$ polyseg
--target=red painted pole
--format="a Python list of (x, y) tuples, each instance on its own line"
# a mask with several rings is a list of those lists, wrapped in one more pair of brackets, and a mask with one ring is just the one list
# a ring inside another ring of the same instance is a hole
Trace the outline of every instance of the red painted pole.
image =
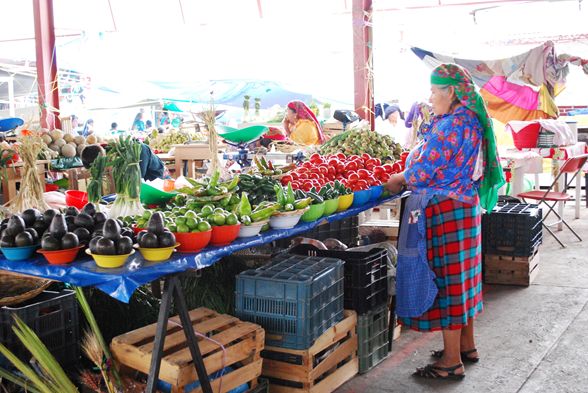
[(36, 63), (38, 82), (38, 91), (40, 111), (40, 119), (41, 127), (50, 129), (61, 128), (59, 116), (59, 94), (56, 57), (53, 9), (53, 0), (33, 0), (33, 9), (35, 28), (36, 58)]
[(352, 7), (353, 35), (354, 75), (354, 96), (355, 110), (361, 118), (370, 122), (371, 128), (373, 131), (375, 126), (374, 109), (373, 79), (372, 36), (372, 0), (353, 0)]

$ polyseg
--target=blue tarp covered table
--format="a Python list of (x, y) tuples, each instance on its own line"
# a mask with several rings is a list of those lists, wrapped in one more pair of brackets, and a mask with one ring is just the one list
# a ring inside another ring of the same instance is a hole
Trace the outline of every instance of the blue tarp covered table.
[(178, 276), (178, 274), (191, 269), (200, 269), (212, 265), (223, 257), (245, 248), (257, 246), (276, 240), (293, 236), (310, 230), (324, 222), (332, 222), (356, 215), (363, 211), (409, 194), (403, 193), (341, 212), (310, 223), (302, 223), (291, 229), (283, 230), (271, 230), (255, 237), (239, 239), (226, 247), (208, 247), (197, 253), (175, 253), (168, 261), (155, 263), (145, 261), (139, 253), (133, 254), (122, 268), (114, 269), (98, 268), (91, 258), (87, 257), (67, 265), (49, 265), (41, 255), (26, 261), (13, 262), (0, 257), (0, 269), (51, 279), (78, 286), (94, 286), (120, 301), (128, 302), (136, 288), (165, 276), (165, 282), (161, 302), (151, 358), (146, 389), (147, 393), (155, 393), (163, 354), (167, 323), (173, 300), (178, 313), (203, 393), (212, 393), (210, 382), (193, 328)]
[(164, 262), (146, 262), (139, 253), (134, 253), (123, 267), (114, 269), (98, 268), (92, 258), (86, 256), (70, 264), (64, 265), (51, 265), (47, 263), (43, 256), (39, 255), (29, 260), (14, 262), (0, 256), (0, 269), (59, 281), (77, 286), (95, 286), (117, 300), (127, 303), (136, 289), (142, 285), (171, 274), (183, 272), (187, 270), (204, 268), (212, 265), (223, 257), (245, 248), (257, 246), (283, 238), (294, 236), (312, 229), (323, 222), (332, 222), (356, 215), (361, 212), (391, 200), (397, 199), (405, 195), (398, 194), (382, 200), (368, 203), (360, 207), (352, 208), (340, 213), (334, 214), (317, 221), (308, 223), (301, 223), (292, 229), (282, 230), (270, 230), (254, 237), (238, 239), (228, 246), (220, 247), (208, 247), (197, 253), (174, 253), (170, 259)]

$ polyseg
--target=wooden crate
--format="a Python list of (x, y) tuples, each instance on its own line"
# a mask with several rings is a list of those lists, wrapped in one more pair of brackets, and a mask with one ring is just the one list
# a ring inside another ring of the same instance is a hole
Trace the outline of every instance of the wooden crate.
[(349, 380), (358, 373), (358, 366), (357, 351), (358, 345), (356, 332), (357, 316), (354, 311), (345, 310), (345, 318), (340, 322), (328, 330), (316, 340), (312, 347), (306, 350), (294, 350), (276, 347), (266, 347), (262, 354), (264, 358), (262, 375), (270, 381), (270, 393), (330, 393)]
[(533, 255), (528, 257), (519, 257), (500, 255), (484, 254), (484, 281), (488, 284), (498, 284), (513, 285), (528, 286), (532, 283), (539, 271), (539, 251), (536, 249)]
[[(18, 162), (9, 165), (8, 167), (1, 169), (5, 172), (1, 182), (3, 197), (3, 203), (7, 203), (17, 196), (18, 190), (17, 184), (18, 186), (21, 182), (23, 173), (23, 162)], [(44, 192), (45, 190), (45, 175), (48, 170), (48, 168), (50, 161), (46, 160), (38, 160), (36, 163), (37, 169), (42, 185)]]
[[(221, 377), (211, 381), (212, 391), (223, 393), (248, 382), (250, 388), (255, 387), (262, 368), (261, 352), (264, 346), (265, 332), (259, 325), (241, 321), (235, 317), (228, 315), (222, 315), (205, 308), (199, 308), (189, 312), (193, 328), (198, 334), (206, 336), (212, 340), (205, 339), (198, 335), (199, 345), (207, 372), (210, 375), (226, 367), (234, 369)], [(197, 376), (179, 317), (175, 316), (168, 320), (164, 349), (159, 378), (172, 386), (172, 392), (183, 392), (185, 386), (197, 380)], [(112, 340), (111, 349), (114, 357), (122, 366), (148, 374), (153, 350), (156, 323), (116, 337)], [(202, 392), (200, 387), (192, 392)], [(222, 391), (218, 388), (222, 381)], [(224, 345), (225, 351), (218, 344)]]

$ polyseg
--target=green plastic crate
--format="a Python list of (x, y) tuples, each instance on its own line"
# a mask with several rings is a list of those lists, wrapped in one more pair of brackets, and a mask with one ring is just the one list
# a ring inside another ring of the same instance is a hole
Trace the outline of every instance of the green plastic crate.
[(385, 359), (388, 355), (388, 306), (384, 304), (365, 314), (358, 316), (357, 328), (358, 342), (359, 374), (369, 371)]

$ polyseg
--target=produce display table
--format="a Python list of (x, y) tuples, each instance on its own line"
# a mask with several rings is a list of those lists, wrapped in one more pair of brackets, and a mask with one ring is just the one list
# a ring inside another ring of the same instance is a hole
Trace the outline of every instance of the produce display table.
[[(512, 190), (511, 194), (516, 197), (516, 195), (523, 192), (524, 182), (524, 176), (526, 173), (535, 174), (535, 188), (539, 190), (539, 174), (543, 172), (542, 160), (545, 158), (552, 159), (552, 165), (554, 173), (559, 170), (560, 165), (568, 159), (588, 152), (587, 146), (585, 142), (579, 142), (573, 145), (549, 148), (525, 148), (520, 150), (514, 149), (509, 149), (501, 154), (501, 158), (507, 162), (506, 166), (512, 170), (512, 175), (511, 184)], [(577, 175), (575, 187), (575, 218), (580, 218), (581, 183), (582, 177)], [(559, 203), (559, 214), (563, 214), (563, 203)], [(561, 224), (559, 224), (557, 229), (561, 230)], [(564, 181), (563, 175), (560, 181)]]
[(0, 269), (46, 278), (78, 286), (95, 286), (117, 300), (127, 303), (136, 288), (164, 276), (185, 271), (191, 269), (201, 269), (212, 265), (220, 259), (242, 249), (249, 248), (296, 235), (312, 229), (324, 221), (332, 222), (356, 215), (364, 211), (389, 201), (408, 195), (404, 193), (395, 195), (385, 199), (369, 203), (357, 208), (352, 208), (340, 213), (334, 214), (314, 222), (302, 223), (291, 229), (281, 230), (270, 230), (258, 236), (238, 239), (229, 245), (222, 247), (214, 247), (210, 246), (197, 253), (174, 253), (168, 261), (156, 263), (145, 261), (138, 252), (131, 256), (123, 267), (115, 269), (105, 269), (97, 267), (94, 261), (84, 253), (84, 257), (68, 265), (49, 265), (43, 256), (39, 255), (30, 260), (14, 262), (0, 256)]
[(176, 158), (168, 153), (159, 153), (157, 154), (156, 154), (158, 158), (160, 158), (166, 165), (170, 163), (174, 163)]
[(353, 216), (386, 202), (403, 197), (408, 196), (408, 191), (385, 199), (367, 203), (363, 206), (349, 209), (343, 212), (331, 215), (314, 222), (300, 224), (291, 229), (281, 230), (271, 230), (255, 237), (239, 239), (225, 247), (208, 247), (197, 253), (174, 253), (170, 259), (164, 262), (155, 263), (145, 261), (139, 253), (132, 255), (123, 267), (116, 269), (105, 269), (97, 267), (94, 261), (86, 256), (77, 261), (67, 265), (49, 265), (41, 255), (29, 260), (15, 262), (0, 258), (0, 269), (59, 281), (77, 286), (95, 286), (112, 297), (125, 303), (129, 301), (134, 291), (140, 286), (165, 276), (164, 289), (159, 314), (146, 392), (150, 393), (155, 391), (162, 359), (167, 321), (173, 300), (180, 317), (198, 376), (204, 393), (212, 393), (210, 384), (194, 332), (190, 326), (188, 313), (178, 275), (190, 269), (201, 269), (212, 265), (222, 258), (242, 249), (253, 247), (306, 232), (325, 221), (332, 222)]

